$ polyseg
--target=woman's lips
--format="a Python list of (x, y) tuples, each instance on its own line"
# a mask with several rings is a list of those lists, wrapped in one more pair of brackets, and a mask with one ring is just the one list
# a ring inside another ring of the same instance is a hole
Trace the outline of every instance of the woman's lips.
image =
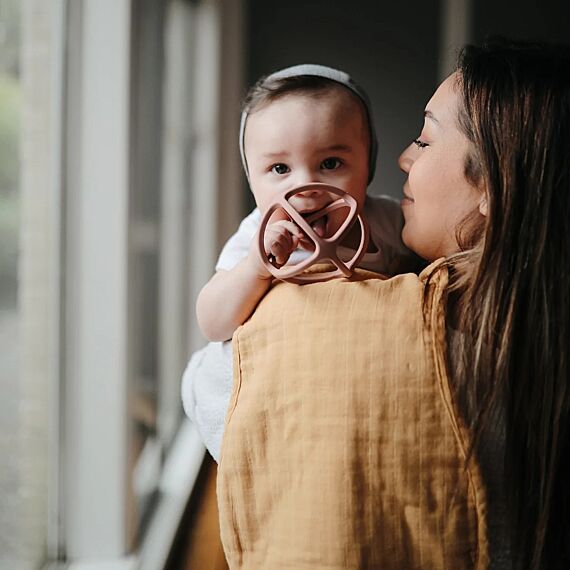
[(403, 198), (401, 201), (402, 204), (409, 204), (414, 202), (414, 199), (405, 192), (403, 192)]

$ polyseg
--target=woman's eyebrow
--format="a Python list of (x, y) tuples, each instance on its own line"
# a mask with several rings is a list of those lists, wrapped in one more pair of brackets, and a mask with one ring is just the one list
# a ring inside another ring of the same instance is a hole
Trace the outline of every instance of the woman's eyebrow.
[(424, 117), (430, 119), (436, 123), (439, 124), (439, 122), (430, 110), (425, 110), (424, 113)]

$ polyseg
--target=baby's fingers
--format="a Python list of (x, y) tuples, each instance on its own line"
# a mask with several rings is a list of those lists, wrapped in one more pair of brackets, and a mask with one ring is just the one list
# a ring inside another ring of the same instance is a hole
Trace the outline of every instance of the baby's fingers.
[(276, 262), (280, 265), (282, 265), (286, 263), (292, 251), (294, 250), (292, 234), (284, 233), (279, 234), (276, 234), (270, 238), (267, 250), (270, 255), (274, 256)]
[(291, 253), (296, 249), (300, 241), (298, 228), (292, 223), (292, 227), (283, 222), (279, 222), (267, 228), (264, 241), (266, 251), (268, 255), (272, 255), (280, 266), (287, 262)]
[(296, 239), (296, 244), (306, 236), (301, 229), (293, 222), (286, 220), (282, 220), (270, 226), (270, 228), (282, 228), (286, 230), (292, 237)]

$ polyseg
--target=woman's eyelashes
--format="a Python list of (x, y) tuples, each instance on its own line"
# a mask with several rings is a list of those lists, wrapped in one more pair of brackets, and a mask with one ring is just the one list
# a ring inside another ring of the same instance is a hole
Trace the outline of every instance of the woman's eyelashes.
[(420, 139), (415, 139), (411, 142), (414, 144), (420, 149), (429, 146), (429, 143), (427, 143), (423, 141)]

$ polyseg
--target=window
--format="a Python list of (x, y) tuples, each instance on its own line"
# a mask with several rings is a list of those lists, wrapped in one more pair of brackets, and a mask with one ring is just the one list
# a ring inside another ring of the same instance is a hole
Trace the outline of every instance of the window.
[[(166, 556), (205, 452), (192, 425), (183, 421), (179, 381), (190, 351), (201, 343), (192, 330), (194, 295), (211, 271), (218, 246), (218, 212), (227, 210), (220, 200), (220, 99), (225, 80), (221, 82), (221, 8), (217, 2), (155, 1), (84, 0), (67, 3), (67, 44), (64, 151), (65, 156), (64, 317), (63, 401), (61, 502), (63, 550), (71, 560), (114, 561), (128, 565), (133, 556), (150, 568), (158, 568)], [(239, 169), (239, 156), (236, 145), (239, 89), (232, 89), (236, 138), (230, 140)], [(240, 199), (231, 183), (223, 187), (236, 203)], [(235, 220), (241, 213), (231, 209), (223, 218)], [(229, 168), (224, 176), (242, 182)]]
[[(113, 561), (117, 568), (160, 568), (166, 557), (205, 451), (192, 425), (183, 420), (179, 391), (180, 377), (190, 352), (203, 342), (194, 328), (193, 305), (198, 289), (210, 274), (220, 243), (237, 224), (240, 178), (236, 139), (240, 90), (238, 2), (226, 11), (215, 0), (143, 0), (134, 3), (127, 0), (0, 0), (0, 346), (0, 568), (36, 570), (53, 561), (71, 561), (72, 569), (88, 561), (93, 569)], [(226, 119), (231, 123), (230, 136), (221, 137)]]

